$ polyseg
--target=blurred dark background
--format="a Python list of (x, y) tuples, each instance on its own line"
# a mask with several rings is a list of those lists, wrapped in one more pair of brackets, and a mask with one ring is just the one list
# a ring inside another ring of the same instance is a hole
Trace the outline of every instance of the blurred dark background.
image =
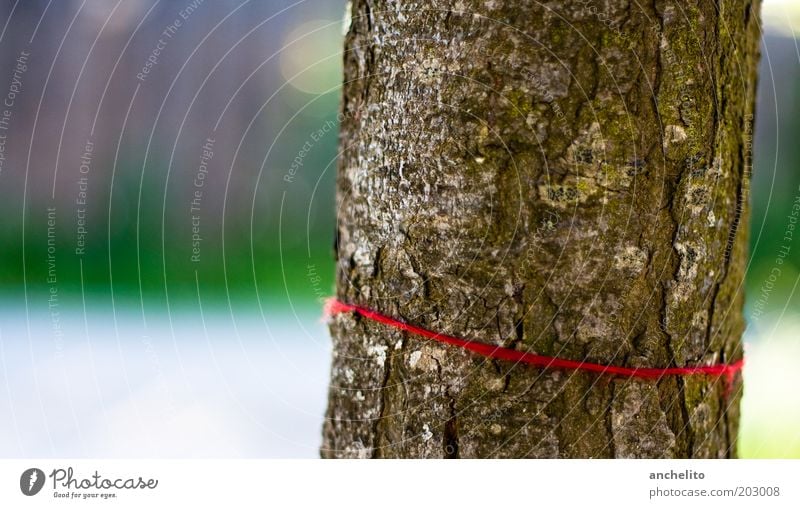
[[(81, 283), (92, 296), (107, 298), (112, 290), (123, 297), (142, 294), (155, 304), (166, 295), (196, 299), (196, 273), (204, 296), (226, 291), (236, 298), (253, 298), (258, 288), (265, 297), (285, 297), (287, 291), (302, 299), (314, 296), (317, 285), (328, 292), (332, 281), (331, 257), (334, 227), (333, 187), (337, 138), (336, 128), (315, 137), (318, 130), (335, 122), (339, 91), (343, 2), (235, 1), (105, 1), (3, 2), (0, 20), (7, 21), (0, 54), (3, 76), (11, 77), (21, 51), (30, 52), (21, 91), (13, 108), (2, 175), (0, 276), (5, 297), (19, 297), (24, 283), (30, 292), (49, 291), (47, 254), (48, 208), (55, 208), (55, 268), (59, 293), (66, 298), (80, 293)], [(204, 172), (199, 166), (208, 139), (213, 153)], [(283, 179), (302, 150), (301, 164), (290, 182)], [(79, 255), (79, 219), (85, 220), (85, 246)], [(88, 168), (81, 168), (89, 141), (94, 145)], [(148, 74), (141, 71), (161, 45)], [(321, 279), (310, 285), (309, 265)], [(203, 193), (191, 211), (196, 189)], [(83, 185), (86, 205), (78, 204)], [(202, 189), (194, 184), (201, 172)]]

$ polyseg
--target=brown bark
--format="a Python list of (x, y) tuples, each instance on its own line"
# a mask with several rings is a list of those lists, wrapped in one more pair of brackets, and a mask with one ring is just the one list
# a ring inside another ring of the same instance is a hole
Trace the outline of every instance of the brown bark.
[[(346, 47), (338, 192), (337, 297), (442, 333), (548, 355), (617, 365), (663, 367), (736, 361), (741, 356), (742, 288), (747, 236), (748, 145), (744, 142), (752, 121), (758, 41), (759, 0), (656, 1), (649, 5), (623, 0), (538, 2), (455, 0), (440, 2), (355, 0)], [(349, 314), (332, 320), (334, 355), (322, 457), (735, 457), (741, 378), (727, 398), (722, 380), (703, 377), (666, 377), (658, 381), (617, 379), (580, 372), (548, 371), (486, 359), (408, 335)]]

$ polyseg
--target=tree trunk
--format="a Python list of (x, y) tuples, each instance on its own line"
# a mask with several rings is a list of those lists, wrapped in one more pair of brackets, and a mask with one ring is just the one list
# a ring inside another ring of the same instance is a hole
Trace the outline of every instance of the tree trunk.
[[(551, 356), (634, 367), (660, 367), (730, 363), (741, 357), (743, 278), (746, 255), (750, 144), (759, 33), (759, 0), (655, 0), (650, 6), (624, 0), (531, 2), (471, 0), (354, 0), (346, 49), (338, 180), (337, 298), (441, 333)], [(666, 376), (657, 381), (618, 378), (576, 371), (544, 370), (485, 358), (346, 313), (331, 319), (334, 353), (322, 457), (735, 457), (741, 378), (728, 394), (722, 378)]]

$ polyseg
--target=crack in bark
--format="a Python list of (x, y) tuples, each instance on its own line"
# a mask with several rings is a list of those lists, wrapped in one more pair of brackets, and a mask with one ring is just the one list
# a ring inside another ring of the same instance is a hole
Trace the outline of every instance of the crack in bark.
[[(668, 259), (672, 275), (669, 281), (662, 283), (659, 302), (660, 312), (661, 330), (666, 336), (665, 348), (668, 356), (670, 366), (677, 366), (677, 361), (674, 346), (675, 337), (670, 329), (668, 315), (669, 310), (670, 284), (675, 284), (679, 278), (681, 262), (680, 255), (676, 247), (681, 231), (680, 213), (678, 209), (678, 191), (680, 183), (689, 170), (682, 168), (676, 176), (674, 182), (664, 181), (671, 183), (671, 188), (666, 191), (668, 196), (667, 205), (668, 214), (672, 221)], [(663, 125), (659, 107), (659, 102), (664, 69), (663, 52), (661, 48), (661, 38), (665, 37), (665, 23), (663, 15), (658, 9), (656, 0), (654, 0), (652, 6), (659, 23), (658, 48), (656, 52), (656, 71), (653, 102), (659, 125)], [(682, 379), (676, 379), (679, 400), (669, 403), (679, 405), (682, 428), (678, 429), (670, 428), (677, 440), (684, 430), (687, 430), (686, 456), (691, 456), (691, 450), (693, 446), (686, 399)], [(663, 144), (663, 130), (659, 128), (659, 134), (662, 138)], [(662, 157), (666, 156), (662, 143)], [(668, 422), (672, 428), (672, 421), (668, 417)], [(667, 391), (673, 391), (668, 385)]]
[(613, 408), (615, 385), (613, 381), (609, 383), (609, 395), (607, 401), (605, 412), (605, 423), (609, 438), (607, 445), (610, 451), (610, 456), (615, 458), (617, 457), (616, 452), (615, 436), (613, 424)]
[(443, 458), (448, 459), (454, 459), (459, 458), (458, 453), (458, 425), (456, 407), (456, 397), (451, 394), (449, 384), (445, 383), (442, 373), (442, 366), (440, 361), (432, 355), (431, 359), (435, 362), (438, 382), (444, 386), (444, 396), (447, 400), (448, 413), (448, 418), (442, 427), (442, 442)]
[(382, 445), (379, 438), (384, 435), (380, 430), (385, 417), (385, 413), (387, 405), (387, 398), (388, 384), (391, 376), (393, 359), (394, 357), (393, 348), (389, 347), (384, 369), (385, 369), (384, 376), (380, 388), (380, 403), (378, 414), (373, 427), (373, 437), (374, 441), (373, 458), (380, 458), (382, 455)]
[(454, 459), (459, 458), (459, 447), (458, 424), (456, 408), (456, 398), (450, 395), (449, 387), (444, 391), (449, 400), (449, 405), (450, 417), (446, 422), (444, 426), (443, 439), (444, 458), (449, 459)]
[(683, 421), (683, 428), (676, 436), (676, 440), (679, 435), (685, 431), (686, 435), (686, 456), (693, 457), (695, 433), (691, 423), (690, 417), (686, 403), (685, 386), (685, 381), (681, 376), (676, 378), (680, 399), (679, 404), (681, 413), (681, 417)]

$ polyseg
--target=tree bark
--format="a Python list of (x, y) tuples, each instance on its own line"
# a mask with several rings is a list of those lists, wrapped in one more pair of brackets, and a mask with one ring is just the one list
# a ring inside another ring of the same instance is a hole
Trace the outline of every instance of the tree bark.
[[(551, 356), (624, 366), (659, 367), (729, 363), (741, 358), (743, 279), (746, 256), (749, 153), (759, 40), (759, 0), (656, 0), (649, 5), (625, 0), (520, 2), (509, 0), (384, 1), (354, 0), (346, 47), (337, 195), (337, 297), (441, 333)], [(726, 395), (724, 379), (670, 376), (654, 381), (541, 369), (495, 361), (412, 336), (348, 313), (332, 318), (333, 362), (322, 457), (653, 457), (735, 457), (741, 378)]]

